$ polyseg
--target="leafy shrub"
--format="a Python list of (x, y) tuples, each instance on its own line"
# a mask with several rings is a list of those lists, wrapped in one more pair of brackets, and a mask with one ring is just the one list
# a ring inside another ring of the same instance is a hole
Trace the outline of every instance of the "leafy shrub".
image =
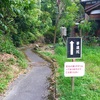
[(53, 43), (54, 35), (54, 30), (52, 29), (50, 30), (46, 33), (44, 35), (46, 44), (47, 43)]
[(22, 67), (26, 67), (27, 66), (26, 62), (27, 63), (25, 59), (25, 58), (24, 54), (16, 49), (16, 47), (15, 47), (9, 37), (8, 39), (6, 36), (0, 34), (0, 42), (1, 40), (0, 45), (0, 52), (5, 53), (11, 54), (15, 55), (18, 59), (20, 63), (20, 64)]

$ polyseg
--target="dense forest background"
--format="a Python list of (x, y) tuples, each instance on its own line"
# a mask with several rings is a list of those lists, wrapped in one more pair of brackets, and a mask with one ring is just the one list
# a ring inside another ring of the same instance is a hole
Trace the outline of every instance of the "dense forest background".
[(0, 51), (2, 51), (2, 45), (4, 45), (7, 41), (7, 43), (9, 42), (13, 44), (17, 47), (21, 46), (24, 44), (33, 43), (39, 40), (43, 42), (45, 41), (48, 42), (55, 42), (54, 37), (58, 40), (58, 39), (60, 36), (60, 28), (63, 24), (66, 28), (67, 27), (68, 34), (70, 34), (71, 29), (75, 22), (79, 20), (82, 16), (84, 12), (84, 11), (80, 4), (78, 0), (73, 1), (73, 2), (70, 0), (0, 0), (0, 39), (1, 41), (0, 46)]

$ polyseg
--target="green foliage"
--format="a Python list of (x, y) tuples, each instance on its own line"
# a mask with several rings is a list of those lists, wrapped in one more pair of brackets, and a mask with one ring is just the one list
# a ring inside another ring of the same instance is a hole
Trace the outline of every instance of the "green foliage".
[(80, 24), (79, 27), (79, 29), (81, 29), (83, 34), (85, 35), (86, 34), (90, 32), (91, 30), (91, 22), (85, 21), (85, 22)]
[(59, 47), (55, 48), (55, 51), (57, 55), (64, 55), (66, 51), (66, 48), (63, 48), (63, 46), (58, 46)]
[[(59, 30), (61, 25), (64, 25), (69, 28), (70, 31), (71, 27), (76, 20), (79, 15), (78, 16), (78, 11), (79, 7), (77, 6), (78, 2), (77, 0), (77, 3), (73, 2), (70, 1), (72, 0), (61, 0), (59, 8), (61, 5), (61, 9), (60, 8), (58, 12), (57, 10), (56, 12), (56, 8), (58, 10), (58, 9), (57, 2), (54, 0), (55, 1), (49, 0), (42, 0), (40, 3), (40, 0), (7, 0), (5, 1), (1, 0), (0, 3), (1, 4), (0, 11), (0, 32), (3, 34), (8, 34), (13, 42), (16, 47), (17, 45), (17, 47), (27, 43), (34, 42), (37, 40), (38, 40), (39, 36), (44, 35), (48, 33), (57, 33), (53, 31), (61, 32)], [(51, 30), (51, 27), (55, 27), (54, 30)], [(56, 36), (58, 36), (57, 39), (59, 38), (59, 35)], [(61, 10), (62, 8), (64, 10)], [(52, 37), (51, 38), (52, 40)]]
[[(10, 39), (3, 35), (0, 35), (0, 42), (1, 40), (0, 45), (0, 52), (5, 53), (12, 54), (16, 56), (16, 57), (23, 62), (25, 61), (22, 61), (23, 60), (21, 59), (26, 60), (24, 59), (25, 57), (21, 52), (17, 50)], [(27, 65), (26, 63), (25, 66), (22, 67), (28, 66)]]
[(18, 61), (17, 61), (19, 66), (23, 68), (26, 68), (27, 66), (27, 61), (25, 59), (21, 58), (19, 58)]
[(41, 14), (40, 8), (39, 8), (36, 0), (23, 0), (25, 1), (16, 0), (14, 1), (8, 0), (4, 2), (5, 1), (1, 0), (0, 3), (1, 4), (0, 11), (0, 33), (9, 35), (11, 38), (15, 46), (18, 46), (29, 43), (29, 42), (33, 42), (37, 39), (36, 36), (35, 30), (37, 29), (39, 33), (41, 31), (39, 31), (40, 29), (39, 28), (41, 20), (40, 22), (39, 17)]
[[(94, 62), (92, 63), (96, 64), (98, 67), (100, 63), (100, 58), (99, 60), (100, 55), (99, 51), (100, 49), (97, 45), (97, 48), (96, 45), (94, 49), (94, 46), (88, 47), (90, 46), (84, 46), (83, 49), (83, 56), (82, 60), (84, 61), (85, 60), (89, 63)], [(87, 56), (86, 57), (86, 55), (87, 55)], [(88, 58), (89, 58), (89, 59), (88, 60)]]
[(76, 77), (75, 80), (75, 89), (73, 93), (71, 90), (71, 78), (64, 77), (64, 64), (65, 62), (69, 62), (70, 61), (71, 63), (71, 60), (67, 59), (66, 54), (66, 47), (57, 46), (55, 49), (55, 55), (52, 57), (56, 59), (59, 65), (58, 70), (57, 68), (57, 73), (59, 73), (59, 76), (57, 78), (57, 86), (56, 84), (58, 92), (60, 95), (59, 100), (99, 100), (100, 98), (100, 80), (99, 82), (100, 76), (100, 72), (99, 74), (100, 66), (99, 68), (100, 64), (100, 54), (99, 50), (100, 52), (100, 47), (96, 47), (84, 46), (83, 47), (82, 59), (78, 60), (79, 61), (84, 61), (86, 65), (85, 76), (84, 76), (80, 78), (81, 77)]
[(79, 13), (79, 8), (80, 10), (83, 9), (79, 6), (79, 2), (77, 3), (73, 1), (73, 2), (70, 0), (63, 0), (61, 1), (65, 4), (63, 4), (63, 8), (64, 10), (62, 12), (58, 21), (57, 30), (58, 30), (57, 34), (57, 36), (60, 31), (61, 30), (59, 30), (61, 26), (65, 26), (67, 29), (67, 34), (69, 35), (72, 28), (79, 19), (80, 21), (80, 15), (81, 17), (82, 13)]
[(47, 43), (53, 43), (54, 33), (54, 28), (52, 26), (51, 29), (49, 29), (44, 35), (46, 44)]
[(98, 27), (95, 21), (84, 21), (84, 22), (79, 24), (79, 29), (83, 30), (82, 31), (83, 37), (84, 35), (93, 36), (94, 35), (97, 28)]
[(79, 24), (79, 28), (82, 32), (83, 39), (86, 44), (89, 45), (96, 45), (98, 43), (98, 39), (95, 34), (96, 31), (98, 27), (97, 23), (94, 21), (84, 21), (84, 22)]
[(89, 33), (89, 36), (91, 36), (95, 35), (95, 33), (98, 27), (97, 23), (94, 21), (90, 21), (91, 23), (91, 29)]
[(5, 87), (6, 88), (9, 81), (10, 80), (8, 80), (4, 78), (0, 78), (0, 92), (1, 94), (3, 90), (4, 92)]

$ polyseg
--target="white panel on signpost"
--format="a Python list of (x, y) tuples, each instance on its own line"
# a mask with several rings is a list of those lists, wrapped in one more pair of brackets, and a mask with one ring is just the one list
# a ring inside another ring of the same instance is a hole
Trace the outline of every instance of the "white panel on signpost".
[(75, 77), (84, 76), (85, 72), (85, 63), (83, 62), (66, 62), (64, 65), (64, 76), (67, 77)]

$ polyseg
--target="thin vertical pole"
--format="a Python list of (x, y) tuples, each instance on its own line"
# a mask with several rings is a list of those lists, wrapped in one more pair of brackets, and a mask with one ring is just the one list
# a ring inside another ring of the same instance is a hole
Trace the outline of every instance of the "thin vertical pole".
[[(74, 91), (74, 77), (71, 77), (71, 87), (73, 93)], [(77, 60), (73, 59), (72, 58), (72, 62), (75, 62)]]
[(74, 92), (74, 77), (71, 77), (71, 84), (72, 92)]

